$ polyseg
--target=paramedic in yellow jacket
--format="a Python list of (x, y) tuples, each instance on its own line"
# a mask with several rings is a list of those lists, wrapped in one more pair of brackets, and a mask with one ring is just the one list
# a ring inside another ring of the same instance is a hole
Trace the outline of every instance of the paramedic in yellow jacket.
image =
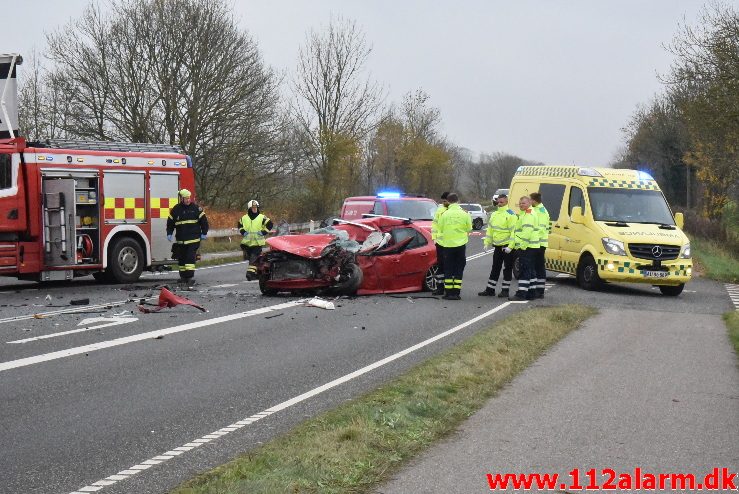
[(238, 222), (239, 231), (242, 236), (241, 246), (244, 260), (249, 262), (246, 275), (247, 280), (256, 279), (256, 268), (255, 261), (262, 251), (263, 246), (266, 245), (266, 235), (272, 230), (273, 226), (272, 221), (260, 212), (260, 207), (258, 201), (254, 200), (250, 200), (247, 204), (248, 211)]
[(449, 192), (442, 192), (441, 197), (442, 202), (436, 209), (432, 222), (431, 230), (432, 240), (435, 242), (437, 261), (436, 287), (432, 295), (444, 295), (444, 260), (443, 247), (437, 242), (438, 230), (438, 222), (440, 217), (447, 209), (449, 205), (447, 198)]
[(509, 247), (514, 228), (517, 221), (517, 217), (514, 211), (508, 207), (508, 199), (506, 194), (500, 194), (497, 198), (497, 209), (491, 213), (484, 243), (485, 249), (494, 248), (491, 272), (485, 290), (477, 294), (481, 296), (494, 296), (501, 270), (503, 270), (503, 280), (499, 296), (508, 298), (510, 285), (512, 278), (512, 269), (515, 259), (515, 255)]
[(548, 239), (550, 227), (550, 216), (548, 211), (542, 203), (542, 195), (538, 192), (532, 192), (530, 196), (532, 204), (532, 209), (535, 213), (537, 217), (539, 228), (539, 248), (534, 260), (535, 278), (536, 284), (534, 293), (537, 298), (544, 298), (546, 279), (545, 252), (548, 245)]
[(444, 280), (445, 294), (442, 298), (448, 300), (460, 300), (463, 273), (466, 263), (466, 245), (469, 239), (469, 233), (472, 229), (472, 222), (470, 214), (459, 206), (457, 194), (451, 193), (446, 197), (450, 207), (439, 217), (437, 242), (443, 247), (444, 257)]
[(535, 273), (534, 264), (536, 255), (539, 251), (539, 227), (537, 215), (531, 207), (531, 199), (527, 196), (522, 196), (519, 201), (520, 212), (513, 230), (512, 241), (506, 249), (516, 249), (520, 267), (517, 293), (510, 299), (517, 301), (536, 299), (535, 292)]

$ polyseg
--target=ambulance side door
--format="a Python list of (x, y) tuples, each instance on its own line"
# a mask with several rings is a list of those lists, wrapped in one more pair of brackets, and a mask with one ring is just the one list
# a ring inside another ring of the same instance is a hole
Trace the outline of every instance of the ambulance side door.
[(584, 216), (588, 215), (588, 207), (584, 187), (573, 184), (567, 188), (567, 192), (565, 197), (566, 209), (563, 208), (559, 223), (562, 231), (561, 244), (561, 262), (568, 268), (568, 272), (575, 273), (578, 262), (587, 237), (588, 226), (581, 224), (576, 224), (571, 221), (571, 215), (573, 208), (579, 206), (582, 210)]
[(566, 201), (564, 201), (566, 185), (560, 184), (541, 182), (539, 190), (542, 196), (542, 201), (550, 216), (548, 246), (546, 251), (547, 269), (557, 269), (557, 263), (551, 261), (557, 261), (561, 259), (562, 232), (563, 232), (560, 220), (563, 209), (566, 215)]

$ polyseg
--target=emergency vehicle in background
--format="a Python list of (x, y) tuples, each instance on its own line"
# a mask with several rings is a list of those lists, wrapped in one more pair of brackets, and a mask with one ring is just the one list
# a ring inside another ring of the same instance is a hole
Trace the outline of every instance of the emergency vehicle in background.
[(0, 55), (0, 274), (26, 280), (46, 281), (65, 280), (91, 274), (98, 280), (124, 283), (137, 280), (144, 269), (157, 270), (174, 263), (165, 230), (169, 210), (178, 202), (178, 189), (194, 190), (194, 177), (191, 159), (174, 146), (157, 144), (51, 140), (40, 142), (28, 142), (17, 134), (17, 101), (16, 68), (23, 60), (18, 54)]

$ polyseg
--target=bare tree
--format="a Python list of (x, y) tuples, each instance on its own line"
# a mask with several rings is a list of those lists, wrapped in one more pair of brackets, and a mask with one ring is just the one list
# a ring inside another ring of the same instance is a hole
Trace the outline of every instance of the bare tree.
[(136, 142), (164, 142), (180, 145), (197, 163), (195, 170), (199, 196), (209, 202), (230, 206), (241, 205), (250, 196), (268, 187), (281, 166), (286, 118), (278, 105), (279, 78), (264, 63), (255, 42), (238, 27), (226, 0), (114, 0), (107, 15), (97, 4), (91, 4), (82, 16), (58, 32), (48, 36), (49, 56), (55, 63), (54, 79), (71, 97), (65, 129), (71, 136), (108, 140), (128, 140)]
[(326, 213), (339, 199), (343, 192), (336, 188), (338, 176), (343, 173), (342, 166), (351, 166), (357, 162), (336, 153), (340, 149), (349, 150), (352, 146), (345, 146), (347, 139), (359, 144), (365, 140), (369, 131), (376, 123), (374, 119), (383, 101), (383, 92), (379, 85), (364, 75), (366, 63), (371, 52), (362, 32), (353, 21), (334, 18), (323, 32), (311, 31), (306, 37), (305, 43), (300, 49), (297, 73), (293, 83), (294, 98), (292, 111), (308, 147), (306, 154), (310, 156), (309, 167), (317, 194), (317, 214)]

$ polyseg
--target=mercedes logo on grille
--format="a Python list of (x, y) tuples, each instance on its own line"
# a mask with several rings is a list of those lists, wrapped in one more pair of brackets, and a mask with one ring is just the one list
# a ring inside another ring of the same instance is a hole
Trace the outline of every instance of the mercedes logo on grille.
[(662, 249), (659, 245), (655, 245), (651, 250), (652, 254), (655, 258), (658, 258), (662, 256)]

